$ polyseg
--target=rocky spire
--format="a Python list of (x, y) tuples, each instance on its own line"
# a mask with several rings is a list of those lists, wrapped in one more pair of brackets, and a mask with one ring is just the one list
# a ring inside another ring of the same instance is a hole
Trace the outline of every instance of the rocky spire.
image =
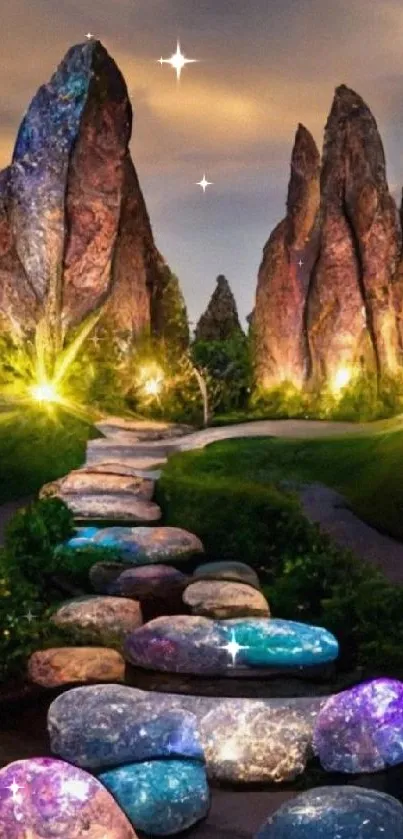
[(320, 257), (314, 273), (307, 320), (312, 359), (312, 381), (317, 385), (324, 380), (330, 381), (341, 367), (355, 367), (360, 365), (379, 374), (396, 372), (397, 366), (397, 351), (398, 345), (392, 281), (400, 248), (400, 227), (396, 205), (389, 192), (386, 176), (384, 151), (376, 122), (368, 107), (355, 92), (343, 85), (337, 88), (326, 127), (321, 180), (321, 240)]
[(265, 247), (259, 272), (254, 321), (255, 365), (256, 380), (259, 387), (267, 389), (284, 381), (292, 382), (297, 388), (302, 385), (308, 371), (308, 346), (305, 324), (306, 305), (312, 268), (317, 259), (319, 239), (319, 190), (320, 156), (313, 137), (304, 126), (299, 125), (295, 139), (291, 163), (291, 174), (288, 192), (286, 217), (275, 229)]
[(217, 276), (217, 284), (206, 310), (202, 315), (197, 325), (195, 333), (195, 340), (212, 341), (227, 340), (237, 334), (242, 334), (242, 329), (240, 323), (235, 299), (227, 280), (223, 275)]

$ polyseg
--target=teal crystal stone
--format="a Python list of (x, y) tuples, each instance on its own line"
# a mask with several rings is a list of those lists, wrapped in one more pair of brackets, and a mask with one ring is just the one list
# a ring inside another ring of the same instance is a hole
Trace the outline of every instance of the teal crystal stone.
[(336, 659), (339, 651), (338, 642), (332, 634), (323, 628), (292, 621), (277, 619), (239, 619), (234, 621), (228, 620), (224, 624), (228, 632), (233, 635), (233, 639), (240, 647), (237, 660), (239, 666), (258, 667), (304, 667), (330, 663)]
[(403, 839), (403, 807), (397, 800), (386, 794), (359, 787), (348, 786), (344, 787), (326, 787), (314, 789), (303, 793), (285, 804), (262, 826), (255, 839)]
[(190, 761), (164, 760), (125, 765), (98, 775), (100, 781), (112, 795), (135, 828), (153, 836), (166, 836), (178, 833), (189, 828), (207, 815), (210, 803), (210, 797), (205, 768), (201, 765)]

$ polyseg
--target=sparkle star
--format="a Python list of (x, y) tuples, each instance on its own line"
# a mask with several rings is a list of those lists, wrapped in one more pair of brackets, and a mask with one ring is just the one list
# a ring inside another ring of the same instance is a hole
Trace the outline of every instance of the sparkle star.
[(248, 647), (240, 645), (236, 640), (234, 631), (232, 631), (232, 636), (231, 641), (221, 647), (220, 648), (228, 652), (232, 660), (233, 667), (235, 666), (238, 653), (242, 650), (248, 649)]
[(301, 268), (304, 264), (304, 262), (300, 259), (298, 263), (299, 267)]
[(18, 795), (19, 792), (22, 788), (14, 779), (12, 783), (8, 788), (11, 793), (12, 793), (12, 797), (14, 801), (18, 800), (19, 796)]
[(187, 64), (194, 63), (198, 63), (198, 60), (188, 59), (182, 54), (180, 44), (178, 40), (177, 45), (177, 51), (169, 59), (165, 59), (161, 57), (158, 61), (161, 65), (166, 64), (170, 64), (176, 71), (178, 82), (180, 79), (182, 70)]
[(27, 613), (24, 616), (29, 623), (33, 621), (35, 617), (35, 615), (31, 612), (30, 608)]
[(93, 38), (92, 32), (91, 34), (90, 32), (86, 34), (86, 39), (90, 40), (94, 39)]
[(208, 186), (213, 184), (212, 182), (208, 182), (206, 179), (206, 175), (204, 174), (202, 180), (196, 184), (202, 188), (204, 193), (205, 193)]

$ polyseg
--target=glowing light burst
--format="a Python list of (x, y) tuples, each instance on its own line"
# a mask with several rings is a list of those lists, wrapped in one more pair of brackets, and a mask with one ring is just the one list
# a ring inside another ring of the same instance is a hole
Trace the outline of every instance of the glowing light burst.
[(204, 194), (205, 193), (208, 186), (213, 185), (213, 182), (208, 182), (210, 181), (206, 180), (206, 175), (204, 174), (202, 179), (201, 181), (196, 183), (196, 185), (200, 186), (203, 190)]
[(350, 383), (352, 376), (352, 371), (347, 367), (341, 367), (336, 373), (333, 379), (331, 387), (334, 392), (338, 393), (343, 389)]
[(61, 401), (61, 397), (58, 392), (55, 384), (49, 381), (44, 381), (30, 387), (29, 392), (32, 398), (36, 401), (42, 403), (58, 403)]
[(164, 371), (155, 363), (140, 369), (138, 379), (141, 390), (145, 396), (151, 399), (159, 397), (164, 383)]
[(236, 667), (236, 660), (238, 655), (241, 650), (246, 650), (250, 647), (241, 645), (237, 642), (234, 630), (232, 630), (231, 639), (226, 645), (223, 645), (219, 648), (226, 651), (229, 655), (232, 661), (232, 666)]
[(176, 71), (177, 77), (178, 82), (181, 76), (182, 71), (187, 64), (194, 63), (198, 63), (198, 60), (192, 59), (187, 59), (181, 51), (180, 43), (178, 39), (177, 46), (177, 51), (169, 59), (165, 59), (161, 57), (158, 61), (161, 65), (166, 64), (170, 64)]

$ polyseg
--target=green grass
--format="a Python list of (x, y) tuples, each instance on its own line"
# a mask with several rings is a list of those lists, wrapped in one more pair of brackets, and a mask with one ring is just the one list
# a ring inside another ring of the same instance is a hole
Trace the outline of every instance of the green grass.
[(57, 478), (82, 464), (85, 458), (86, 443), (90, 437), (98, 436), (90, 422), (86, 422), (59, 411), (52, 418), (40, 410), (24, 409), (24, 413), (18, 412), (0, 414), (0, 503), (26, 496), (36, 493), (44, 483)]
[(266, 486), (289, 480), (293, 482), (321, 482), (336, 489), (346, 496), (357, 514), (377, 528), (403, 540), (403, 434), (402, 419), (375, 423), (366, 430), (337, 438), (300, 440), (288, 440), (277, 438), (263, 438), (232, 440), (212, 445), (202, 452), (188, 453), (169, 463), (168, 474), (192, 475), (208, 479), (212, 477)]

